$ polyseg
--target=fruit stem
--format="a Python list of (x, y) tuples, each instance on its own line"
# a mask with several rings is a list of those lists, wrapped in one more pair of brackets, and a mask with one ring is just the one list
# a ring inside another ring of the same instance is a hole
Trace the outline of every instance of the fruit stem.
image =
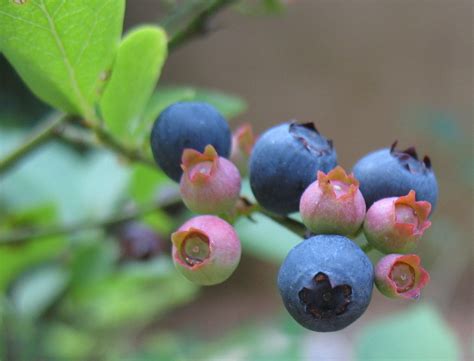
[(165, 209), (181, 203), (180, 195), (178, 193), (168, 196), (161, 201), (156, 202), (120, 212), (106, 219), (94, 221), (84, 221), (68, 225), (56, 225), (35, 229), (29, 228), (16, 230), (4, 236), (0, 237), (0, 246), (16, 245), (23, 242), (28, 242), (35, 239), (52, 237), (79, 232), (84, 230), (97, 229), (108, 229), (119, 224), (139, 218), (157, 211)]
[(361, 248), (366, 254), (373, 250), (374, 249), (372, 245), (368, 243), (367, 243), (363, 245), (362, 244)]
[(271, 213), (267, 211), (260, 207), (261, 208), (257, 211), (259, 212), (275, 221), (277, 223), (299, 236), (304, 238), (307, 232), (307, 230), (305, 226), (301, 223), (293, 219), (286, 216), (278, 216)]

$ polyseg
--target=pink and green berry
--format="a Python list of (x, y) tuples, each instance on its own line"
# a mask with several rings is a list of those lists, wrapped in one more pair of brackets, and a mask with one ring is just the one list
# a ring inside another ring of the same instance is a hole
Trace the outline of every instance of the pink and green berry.
[(395, 298), (410, 299), (415, 300), (419, 298), (422, 290), (430, 280), (428, 272), (421, 266), (421, 262), (419, 256), (415, 254), (402, 255), (400, 254), (390, 254), (380, 259), (375, 268), (375, 283), (379, 291), (387, 297)]
[(384, 253), (411, 253), (417, 246), (419, 241), (426, 230), (430, 227), (431, 223), (428, 219), (431, 209), (430, 203), (426, 201), (416, 201), (416, 196), (415, 191), (411, 190), (407, 196), (386, 198), (380, 200), (374, 203), (368, 210), (364, 224), (364, 233), (369, 243), (375, 248)]
[(203, 153), (201, 153), (193, 149), (185, 149), (182, 158), (182, 165), (183, 173), (180, 183), (180, 190), (183, 201), (188, 208), (195, 213), (208, 214), (221, 214), (230, 211), (235, 205), (239, 197), (241, 186), (241, 179), (239, 171), (233, 163), (226, 159), (219, 156), (212, 145), (207, 145)]
[(230, 224), (216, 216), (208, 215), (203, 215), (194, 217), (182, 225), (177, 231), (173, 233), (171, 239), (173, 244), (172, 253), (174, 263), (178, 271), (182, 273), (184, 277), (193, 282), (202, 285), (213, 285), (221, 283), (230, 277), (236, 268), (240, 260), (241, 254), (241, 245), (237, 234), (234, 229)]
[(240, 172), (242, 176), (247, 175), (248, 171), (248, 164), (251, 153), (256, 140), (251, 124), (247, 123), (244, 123), (236, 129), (232, 136), (232, 145), (231, 149), (230, 160), (236, 165)]
[(320, 170), (317, 174), (317, 180), (308, 186), (302, 196), (300, 202), (300, 211), (303, 222), (310, 231), (316, 234), (336, 234), (349, 236), (355, 234), (361, 227), (365, 216), (366, 208), (364, 199), (359, 189), (359, 184), (352, 174), (348, 175), (342, 167), (338, 166), (326, 174)]

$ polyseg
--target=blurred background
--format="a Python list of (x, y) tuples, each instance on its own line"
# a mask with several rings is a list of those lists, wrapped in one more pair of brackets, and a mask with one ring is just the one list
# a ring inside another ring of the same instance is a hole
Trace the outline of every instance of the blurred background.
[[(52, 234), (10, 246), (0, 245), (1, 336), (0, 359), (5, 360), (312, 360), (473, 360), (473, 184), (473, 2), (461, 0), (316, 0), (294, 0), (280, 6), (273, 2), (250, 1), (222, 12), (210, 23), (212, 31), (169, 54), (159, 85), (195, 87), (228, 94), (219, 99), (227, 110), (233, 130), (243, 122), (250, 122), (258, 134), (273, 125), (291, 119), (315, 123), (321, 133), (334, 141), (340, 165), (349, 170), (358, 158), (373, 150), (391, 145), (397, 139), (402, 149), (415, 144), (420, 155), (429, 154), (440, 185), (440, 201), (418, 252), (432, 279), (417, 303), (389, 300), (374, 290), (373, 300), (363, 317), (345, 330), (330, 334), (316, 334), (300, 328), (285, 312), (274, 283), (280, 262), (299, 239), (262, 216), (255, 223), (240, 219), (236, 226), (245, 248), (241, 264), (233, 276), (221, 286), (199, 288), (185, 281), (174, 269), (169, 257), (169, 234), (190, 215), (177, 205), (148, 215), (132, 223), (109, 224), (103, 229), (89, 229), (71, 234)], [(7, 235), (13, 229), (36, 229), (38, 225), (70, 224), (108, 216), (119, 206), (126, 208), (132, 202), (140, 204), (149, 197), (175, 192), (173, 186), (160, 174), (124, 163), (108, 152), (55, 142), (46, 144), (0, 178), (0, 231)], [(7, 153), (48, 111), (48, 107), (35, 100), (0, 54), (0, 153)], [(127, 3), (126, 28), (164, 18), (171, 5), (149, 0), (134, 0)]]

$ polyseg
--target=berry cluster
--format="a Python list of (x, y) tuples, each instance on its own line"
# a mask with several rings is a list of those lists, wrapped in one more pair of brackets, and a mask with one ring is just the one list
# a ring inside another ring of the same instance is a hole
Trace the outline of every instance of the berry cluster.
[[(286, 310), (304, 327), (316, 331), (336, 331), (348, 326), (363, 314), (370, 302), (374, 283), (381, 293), (389, 297), (417, 299), (429, 279), (428, 273), (421, 267), (419, 256), (412, 254), (424, 232), (432, 224), (428, 219), (437, 200), (438, 188), (429, 157), (419, 160), (414, 147), (403, 151), (396, 150), (396, 143), (390, 148), (370, 153), (358, 161), (350, 174), (337, 164), (337, 156), (332, 142), (321, 135), (313, 124), (284, 123), (269, 129), (256, 140), (249, 125), (243, 125), (232, 135), (225, 119), (209, 104), (198, 102), (178, 102), (165, 109), (155, 122), (151, 135), (152, 152), (160, 168), (172, 179), (180, 183), (180, 191), (184, 203), (191, 211), (201, 214), (184, 223), (172, 236), (174, 264), (188, 280), (204, 285), (218, 284), (226, 280), (236, 268), (241, 256), (241, 245), (237, 234), (230, 223), (238, 217), (260, 208), (278, 218), (298, 211), (309, 236), (289, 252), (278, 273), (278, 286)], [(372, 247), (385, 254), (374, 267), (364, 251), (351, 238), (363, 232), (368, 243), (363, 247), (367, 253)], [(259, 205), (255, 207), (240, 197), (241, 179), (248, 171), (252, 191)]]

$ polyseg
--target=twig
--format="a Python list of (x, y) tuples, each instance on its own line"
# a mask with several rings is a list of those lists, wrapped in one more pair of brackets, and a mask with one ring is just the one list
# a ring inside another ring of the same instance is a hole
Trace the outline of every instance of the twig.
[(262, 209), (259, 209), (258, 211), (276, 222), (290, 231), (301, 237), (305, 237), (307, 230), (305, 226), (301, 223), (293, 219), (286, 216), (278, 216), (268, 212)]
[(139, 149), (129, 147), (118, 140), (100, 125), (82, 120), (78, 123), (90, 131), (81, 133), (81, 132), (70, 125), (65, 125), (65, 127), (56, 131), (55, 130), (55, 135), (68, 143), (80, 145), (80, 146), (95, 147), (101, 146), (115, 153), (119, 156), (133, 162), (138, 162), (156, 169), (156, 163)]
[(30, 152), (34, 150), (54, 136), (54, 132), (67, 120), (68, 116), (63, 114), (53, 113), (46, 121), (45, 123), (40, 125), (31, 135), (16, 148), (0, 160), (0, 174), (7, 171), (18, 162), (28, 155)]
[[(237, 1), (235, 0), (209, 0), (206, 5), (203, 6), (196, 16), (194, 16), (190, 22), (183, 28), (177, 31), (170, 39), (168, 43), (168, 47), (170, 51), (174, 50), (188, 41), (199, 35), (205, 34), (208, 30), (208, 20), (219, 11)], [(173, 23), (178, 22), (184, 17), (188, 16), (188, 13), (193, 12), (198, 4), (195, 2), (189, 1), (188, 7), (185, 8), (178, 11), (163, 22), (164, 26), (169, 29)]]
[(164, 208), (172, 206), (181, 202), (178, 194), (171, 196), (164, 200), (150, 204), (126, 210), (103, 220), (95, 221), (82, 221), (78, 223), (69, 225), (57, 225), (36, 229), (27, 229), (14, 231), (8, 235), (0, 237), (0, 246), (16, 245), (18, 244), (36, 239), (52, 237), (67, 234), (73, 234), (84, 230), (97, 229), (101, 228), (106, 229), (118, 224), (136, 219)]
[(363, 245), (362, 244), (361, 249), (366, 253), (368, 253), (373, 250), (373, 246), (371, 244), (367, 243)]

